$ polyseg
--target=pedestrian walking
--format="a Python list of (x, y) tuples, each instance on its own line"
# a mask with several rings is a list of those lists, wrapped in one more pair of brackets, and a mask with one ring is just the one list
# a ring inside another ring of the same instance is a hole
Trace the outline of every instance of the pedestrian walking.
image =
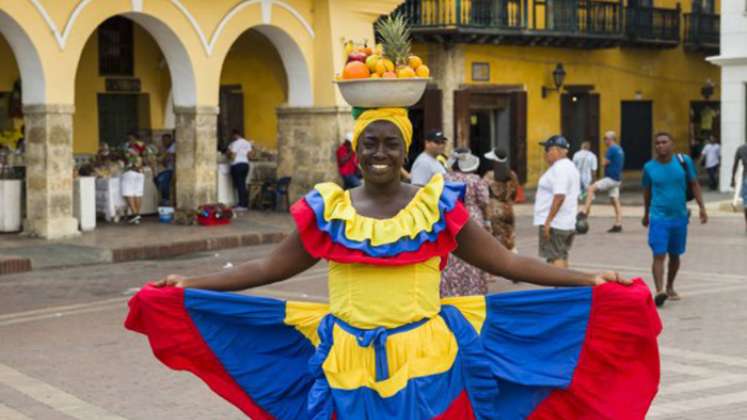
[(158, 170), (157, 175), (153, 178), (161, 196), (160, 205), (165, 206), (170, 204), (171, 185), (175, 169), (176, 151), (176, 144), (171, 134), (166, 133), (161, 136), (161, 143), (158, 158)]
[[(686, 249), (689, 216), (686, 203), (689, 189), (699, 205), (699, 215), (701, 223), (706, 224), (708, 219), (694, 165), (692, 160), (688, 155), (679, 153), (675, 155), (672, 135), (663, 131), (655, 136), (655, 149), (656, 157), (644, 165), (642, 183), (644, 190), (644, 200), (645, 210), (642, 222), (643, 226), (648, 227), (648, 242), (653, 254), (653, 263), (652, 268), (656, 291), (655, 304), (660, 307), (667, 299), (679, 300), (680, 298), (674, 287), (675, 278), (680, 267), (680, 260)], [(668, 264), (666, 290), (664, 288), (664, 263), (668, 256)]]
[(604, 177), (593, 184), (589, 188), (584, 206), (577, 217), (585, 219), (590, 215), (593, 200), (596, 192), (602, 192), (607, 191), (614, 209), (615, 217), (615, 224), (606, 232), (611, 233), (618, 233), (622, 232), (622, 213), (620, 199), (620, 190), (622, 182), (622, 174), (624, 163), (624, 152), (621, 146), (617, 144), (615, 131), (609, 131), (605, 134), (604, 139), (607, 149), (603, 162), (604, 168)]
[(249, 201), (247, 189), (247, 179), (250, 169), (249, 156), (253, 149), (252, 143), (243, 137), (239, 131), (235, 129), (232, 132), (232, 141), (228, 147), (228, 154), (231, 161), (230, 171), (234, 186), (237, 192), (238, 198), (238, 204), (234, 209), (238, 211), (247, 211), (249, 206)]
[(126, 164), (125, 171), (122, 175), (120, 180), (121, 192), (127, 204), (130, 216), (129, 223), (134, 224), (139, 224), (141, 220), (140, 213), (144, 191), (143, 156), (146, 146), (137, 133), (133, 132), (128, 134), (128, 140), (125, 146), (125, 152)]
[(741, 192), (742, 204), (744, 209), (745, 223), (745, 233), (747, 233), (747, 144), (743, 144), (736, 151), (732, 170), (731, 183), (732, 188), (736, 188), (736, 177), (739, 166), (741, 162), (742, 172)]
[(343, 188), (347, 190), (359, 186), (361, 183), (361, 178), (359, 173), (358, 162), (355, 152), (352, 148), (352, 132), (347, 132), (342, 142), (338, 147), (336, 151), (336, 155), (338, 170), (343, 182)]
[(714, 192), (718, 187), (718, 174), (720, 166), (721, 156), (721, 150), (720, 146), (714, 137), (709, 137), (708, 142), (702, 150), (699, 161), (704, 163), (708, 176), (709, 189)]
[(485, 173), (483, 179), (488, 183), (490, 199), (487, 211), (487, 216), (493, 236), (504, 246), (512, 252), (516, 252), (515, 220), (513, 206), (519, 184), (518, 177), (515, 172), (510, 169), (508, 162), (508, 155), (504, 149), (494, 149), (483, 156), (493, 163), (493, 168)]
[(426, 185), (435, 174), (446, 174), (446, 167), (439, 160), (439, 156), (443, 153), (447, 139), (439, 129), (428, 133), (425, 138), (425, 146), (424, 150), (416, 159), (410, 171), (410, 179), (412, 184), (420, 186)]
[(593, 181), (596, 172), (598, 168), (598, 160), (596, 155), (591, 150), (591, 143), (585, 140), (581, 145), (581, 149), (574, 154), (572, 161), (578, 170), (580, 175), (581, 189), (580, 200), (585, 201), (588, 190)]
[[(445, 176), (446, 181), (461, 183), (465, 185), (464, 204), (469, 213), (470, 218), (478, 225), (489, 230), (490, 226), (486, 216), (489, 200), (489, 191), (487, 183), (474, 173), (478, 169), (480, 162), (479, 158), (471, 153), (469, 149), (463, 148), (456, 148), (449, 161), (451, 169)], [(448, 258), (447, 266), (441, 277), (440, 288), (441, 297), (454, 296), (487, 295), (487, 286), (489, 274), (451, 254)]]
[(545, 147), (545, 159), (550, 167), (540, 178), (536, 194), (534, 208), (534, 224), (539, 230), (539, 254), (549, 263), (559, 267), (568, 267), (569, 254), (575, 234), (576, 216), (578, 205), (578, 198), (580, 191), (580, 176), (574, 164), (567, 158), (569, 143), (563, 136), (555, 135), (540, 144)]

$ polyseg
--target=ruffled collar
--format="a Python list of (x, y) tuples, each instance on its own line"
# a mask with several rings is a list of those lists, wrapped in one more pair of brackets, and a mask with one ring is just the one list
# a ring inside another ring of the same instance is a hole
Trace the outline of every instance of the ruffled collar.
[(435, 224), (442, 218), (441, 209), (439, 203), (445, 190), (445, 183), (443, 178), (440, 174), (433, 177), (430, 182), (419, 190), (407, 205), (394, 216), (390, 218), (380, 219), (360, 215), (353, 206), (349, 192), (332, 183), (318, 184), (315, 189), (322, 198), (324, 208), (321, 215), (326, 223), (338, 220), (344, 222), (345, 228), (345, 237), (352, 241), (368, 241), (373, 246), (393, 243), (404, 237), (414, 238), (423, 232), (430, 232)]

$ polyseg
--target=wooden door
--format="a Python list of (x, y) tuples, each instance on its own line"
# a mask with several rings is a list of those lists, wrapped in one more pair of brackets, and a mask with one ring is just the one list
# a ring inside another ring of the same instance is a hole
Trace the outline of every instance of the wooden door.
[(621, 106), (621, 145), (625, 153), (625, 157), (624, 170), (640, 170), (647, 161), (651, 159), (652, 153), (652, 101), (622, 101)]
[(469, 90), (464, 89), (454, 91), (454, 124), (455, 138), (452, 140), (455, 147), (469, 147), (470, 131), (470, 94)]
[(511, 93), (511, 136), (513, 143), (510, 151), (511, 155), (512, 169), (517, 173), (520, 183), (525, 183), (527, 178), (527, 93), (524, 91), (516, 91)]
[(97, 98), (98, 104), (99, 142), (108, 143), (110, 146), (117, 147), (127, 142), (127, 133), (139, 130), (138, 115), (138, 109), (139, 95), (125, 94), (112, 94), (100, 93)]
[(239, 130), (245, 137), (244, 126), (244, 98), (241, 85), (224, 85), (220, 87), (220, 109), (218, 119), (218, 138), (219, 142), (223, 147), (227, 147), (231, 140), (231, 134), (234, 129)]
[(408, 153), (408, 160), (405, 167), (408, 171), (412, 164), (417, 157), (424, 149), (424, 138), (427, 133), (434, 130), (442, 130), (442, 91), (434, 86), (429, 86), (426, 90), (423, 96), (417, 104), (409, 108), (408, 113), (410, 119), (413, 125), (413, 140)]
[(568, 140), (571, 145), (571, 152), (575, 152), (580, 148), (580, 144), (585, 141), (589, 141), (593, 152), (598, 155), (599, 151), (600, 133), (600, 111), (599, 107), (600, 101), (598, 94), (588, 93), (568, 93), (561, 95), (561, 134)]

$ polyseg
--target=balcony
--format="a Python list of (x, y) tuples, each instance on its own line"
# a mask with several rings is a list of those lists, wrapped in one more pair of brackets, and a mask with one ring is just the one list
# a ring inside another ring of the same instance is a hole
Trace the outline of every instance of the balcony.
[(575, 6), (556, 2), (554, 6), (546, 0), (407, 0), (396, 9), (394, 13), (400, 13), (411, 23), (413, 40), (424, 42), (452, 42), (477, 43), (513, 44), (591, 48), (602, 48), (618, 45), (624, 41), (622, 0), (582, 0)]
[(672, 48), (678, 46), (680, 39), (680, 16), (681, 12), (679, 3), (675, 9), (639, 6), (626, 8), (626, 19), (625, 26), (626, 34), (628, 39), (627, 44), (637, 46)]
[(699, 12), (697, 13), (690, 13), (684, 14), (685, 22), (685, 48), (690, 51), (700, 52), (712, 55), (717, 55), (719, 51), (720, 23), (720, 15), (700, 12)]

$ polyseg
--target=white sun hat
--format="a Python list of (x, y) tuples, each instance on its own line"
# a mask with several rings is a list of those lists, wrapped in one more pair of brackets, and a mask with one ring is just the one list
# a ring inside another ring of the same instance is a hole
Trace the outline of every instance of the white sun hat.
[(499, 162), (506, 162), (508, 158), (508, 156), (504, 153), (506, 152), (498, 151), (505, 156), (501, 158), (501, 157), (498, 156), (497, 149), (494, 149), (489, 152), (484, 154), (484, 157), (489, 160)]
[(480, 163), (480, 159), (469, 151), (454, 151), (451, 156), (448, 162), (448, 166), (450, 167), (456, 162), (457, 162), (459, 170), (463, 172), (472, 172), (478, 169)]
[(343, 143), (346, 141), (350, 141), (352, 142), (353, 135), (352, 131), (347, 131), (349, 132), (346, 132), (344, 137), (342, 141)]

